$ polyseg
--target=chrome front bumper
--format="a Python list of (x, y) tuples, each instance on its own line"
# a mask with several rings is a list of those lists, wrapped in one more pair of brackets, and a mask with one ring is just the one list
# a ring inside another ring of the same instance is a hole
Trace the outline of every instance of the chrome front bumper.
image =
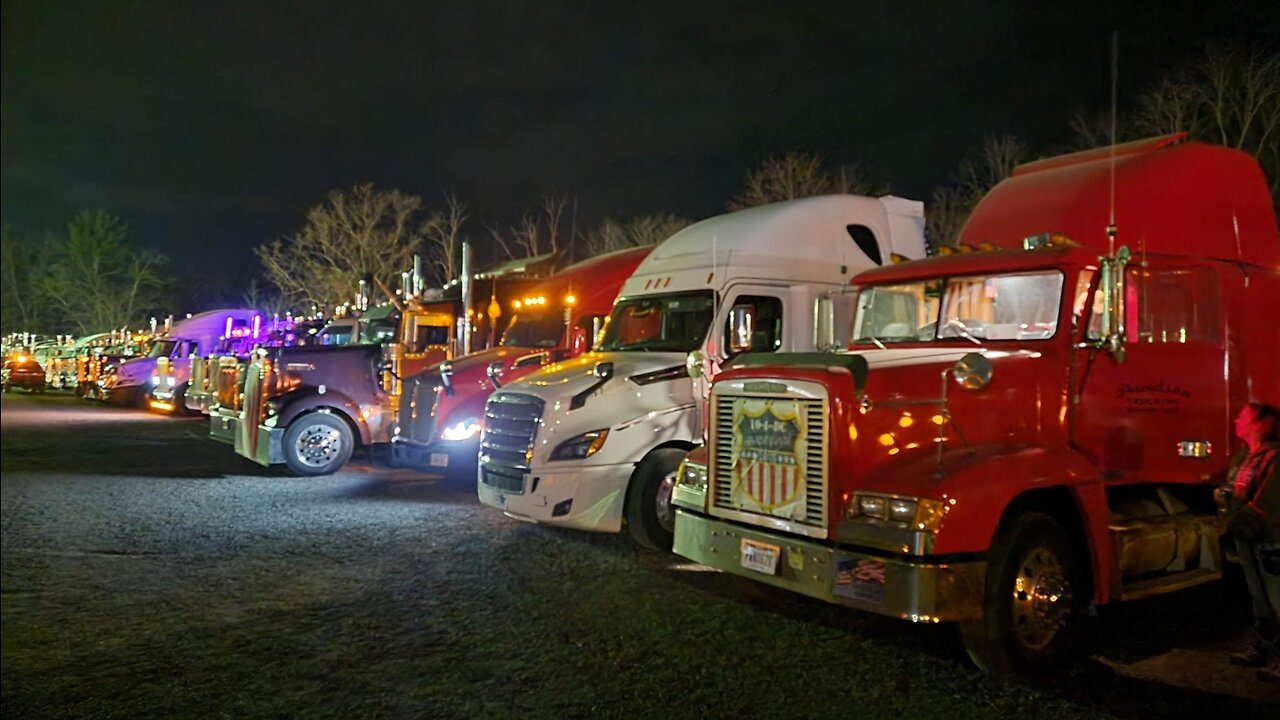
[(237, 432), (235, 436), (234, 445), (236, 453), (261, 465), (266, 466), (284, 463), (283, 448), (282, 443), (285, 429), (259, 425), (254, 428), (250, 428), (248, 432), (255, 432), (256, 436), (251, 447), (247, 445), (248, 439), (245, 432)]
[[(983, 560), (943, 563), (892, 558), (835, 548), (815, 541), (753, 529), (677, 508), (673, 552), (695, 562), (835, 604), (918, 622), (945, 622), (978, 619), (981, 615), (987, 563)], [(743, 567), (741, 560), (744, 540), (780, 548), (776, 574), (770, 575)]]
[(216, 410), (210, 414), (210, 435), (211, 439), (228, 444), (234, 445), (238, 434), (238, 426), (239, 420), (238, 416), (222, 414)]

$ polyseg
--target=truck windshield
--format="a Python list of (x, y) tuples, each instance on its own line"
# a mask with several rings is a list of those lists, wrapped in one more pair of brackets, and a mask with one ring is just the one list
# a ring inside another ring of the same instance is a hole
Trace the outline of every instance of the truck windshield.
[(853, 336), (855, 342), (884, 344), (901, 342), (962, 341), (977, 343), (987, 340), (1034, 340), (1051, 338), (1056, 331), (1063, 281), (1062, 272), (1052, 270), (1027, 273), (936, 278), (889, 286), (865, 286), (860, 289)]
[(700, 346), (712, 321), (714, 306), (713, 293), (708, 290), (641, 297), (620, 301), (614, 308), (607, 323), (601, 343), (596, 349), (600, 351), (656, 351), (688, 352)]
[[(391, 320), (372, 320), (367, 323), (365, 327), (360, 340), (361, 344), (379, 344), (394, 341), (398, 327), (396, 322)], [(447, 334), (447, 328), (443, 331)]]
[(564, 322), (559, 312), (533, 314), (525, 313), (517, 314), (503, 334), (501, 345), (512, 347), (526, 347), (553, 348), (559, 346), (564, 336)]
[(155, 343), (149, 352), (148, 357), (152, 358), (169, 357), (172, 353), (176, 345), (176, 341), (170, 340), (163, 340)]
[(344, 324), (342, 325), (332, 325), (325, 328), (318, 333), (319, 344), (326, 346), (343, 346), (351, 343), (352, 333), (352, 326)]

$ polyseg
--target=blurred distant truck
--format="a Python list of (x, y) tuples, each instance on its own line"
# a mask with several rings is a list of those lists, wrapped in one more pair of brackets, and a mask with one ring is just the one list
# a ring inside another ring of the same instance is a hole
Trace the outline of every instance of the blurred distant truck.
[(181, 366), (182, 371), (166, 374), (165, 389), (172, 388), (185, 391), (187, 360), (191, 355), (211, 352), (214, 346), (234, 328), (253, 323), (260, 315), (254, 309), (222, 309), (199, 313), (175, 323), (165, 335), (155, 340), (146, 356), (128, 359), (106, 370), (98, 380), (101, 398), (112, 404), (145, 407), (152, 400), (152, 392), (160, 381), (156, 370), (161, 360)]

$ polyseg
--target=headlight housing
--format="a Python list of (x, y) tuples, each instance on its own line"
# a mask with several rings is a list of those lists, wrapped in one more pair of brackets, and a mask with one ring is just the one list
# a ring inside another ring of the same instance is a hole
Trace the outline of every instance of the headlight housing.
[(157, 375), (152, 375), (150, 379), (150, 383), (153, 385), (158, 385), (159, 383), (159, 376)]
[(609, 433), (609, 429), (601, 429), (581, 434), (559, 444), (551, 454), (550, 460), (573, 460), (584, 459), (593, 455), (602, 447)]
[(469, 417), (455, 422), (447, 422), (440, 435), (442, 440), (452, 442), (459, 442), (469, 440), (478, 436), (483, 428), (478, 417)]
[(949, 508), (955, 502), (923, 498), (885, 495), (870, 493), (856, 493), (846, 509), (846, 515), (849, 519), (870, 522), (886, 523), (912, 530), (930, 532), (936, 532)]
[(708, 485), (708, 474), (706, 466), (686, 460), (681, 463), (676, 476), (679, 484), (705, 490)]

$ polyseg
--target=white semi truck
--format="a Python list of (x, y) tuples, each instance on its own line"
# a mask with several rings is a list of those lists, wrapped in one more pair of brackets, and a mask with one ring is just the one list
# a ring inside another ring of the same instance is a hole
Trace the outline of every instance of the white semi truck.
[(481, 440), (477, 485), (480, 501), (515, 518), (594, 531), (619, 532), (625, 526), (638, 544), (655, 549), (670, 548), (674, 516), (669, 499), (679, 461), (703, 439), (701, 395), (687, 369), (687, 361), (696, 350), (712, 368), (743, 352), (814, 351), (823, 306), (851, 313), (848, 302), (818, 303), (820, 297), (838, 299), (853, 275), (897, 257), (913, 259), (925, 256), (923, 203), (899, 198), (828, 195), (771, 204), (711, 218), (684, 229), (660, 244), (627, 280), (593, 352), (548, 367), (496, 391), (487, 402)]

